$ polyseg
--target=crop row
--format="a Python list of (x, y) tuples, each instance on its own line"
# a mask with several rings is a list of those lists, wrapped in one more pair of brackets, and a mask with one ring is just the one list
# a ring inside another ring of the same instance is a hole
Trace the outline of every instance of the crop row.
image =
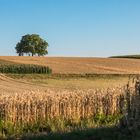
[(44, 66), (37, 65), (27, 64), (10, 64), (8, 65), (0, 65), (0, 72), (3, 73), (10, 73), (25, 74), (37, 73), (42, 74), (50, 74), (52, 73), (52, 69), (51, 69), (47, 66), (48, 67)]

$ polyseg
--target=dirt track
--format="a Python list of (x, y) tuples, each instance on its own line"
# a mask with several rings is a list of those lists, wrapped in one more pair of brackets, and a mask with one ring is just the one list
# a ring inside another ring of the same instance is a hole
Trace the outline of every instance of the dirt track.
[(41, 86), (38, 86), (32, 83), (27, 82), (19, 80), (16, 80), (8, 77), (3, 74), (0, 74), (0, 92), (11, 92), (9, 93), (15, 92), (19, 92), (17, 93), (27, 91), (29, 90), (30, 92), (31, 90), (34, 91), (38, 90), (42, 91), (40, 90), (45, 90), (45, 87)]

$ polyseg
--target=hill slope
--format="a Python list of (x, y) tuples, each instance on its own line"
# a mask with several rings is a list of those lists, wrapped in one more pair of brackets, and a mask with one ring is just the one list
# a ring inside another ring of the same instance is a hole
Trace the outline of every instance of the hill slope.
[(136, 59), (132, 59), (114, 58), (89, 58), (63, 57), (27, 57), (9, 56), (0, 56), (0, 64), (4, 62), (9, 63), (31, 64), (45, 65), (48, 66), (53, 69), (53, 73), (59, 73), (70, 74), (68, 73), (77, 74), (85, 73), (104, 74), (140, 74), (140, 60)]

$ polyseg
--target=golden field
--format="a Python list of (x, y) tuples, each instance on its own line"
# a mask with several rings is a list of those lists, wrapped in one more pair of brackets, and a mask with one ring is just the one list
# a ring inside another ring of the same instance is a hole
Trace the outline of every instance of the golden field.
[(138, 59), (133, 59), (115, 58), (89, 58), (63, 57), (29, 57), (7, 56), (0, 56), (0, 62), (5, 61), (5, 62), (9, 61), (11, 63), (31, 64), (46, 65), (53, 69), (53, 73), (65, 73), (73, 74), (71, 73), (78, 74), (84, 73), (101, 74), (139, 74), (140, 72), (140, 60)]
[[(129, 59), (122, 59), (114, 58), (116, 59), (106, 58), (85, 58), (39, 57), (16, 57), (10, 56), (4, 57), (0, 56), (0, 64), (9, 64), (13, 63), (20, 64), (33, 64), (49, 66), (53, 71), (53, 75), (41, 74), (0, 74), (0, 138), (15, 137), (33, 133), (38, 134), (44, 132), (48, 134), (55, 132), (61, 133), (66, 132), (71, 132), (75, 130), (81, 130), (91, 128), (103, 127), (107, 127), (117, 125), (120, 119), (126, 112), (126, 107), (131, 99), (131, 97), (127, 97), (129, 93), (133, 94), (136, 92), (134, 84), (128, 87), (127, 84), (130, 79), (130, 75), (126, 74), (139, 74), (140, 68), (139, 60)], [(60, 77), (63, 75), (64, 73), (64, 77)], [(87, 76), (86, 74), (92, 74)], [(112, 75), (114, 74), (120, 74), (118, 75)], [(70, 75), (73, 74), (74, 76)]]
[(34, 74), (36, 75), (31, 75), (29, 74), (25, 75), (7, 74), (9, 75), (0, 74), (0, 92), (10, 93), (14, 93), (16, 92), (21, 93), (27, 91), (38, 91), (36, 90), (42, 91), (44, 92), (45, 90), (50, 89), (54, 91), (60, 90), (74, 90), (78, 89), (82, 90), (95, 89), (105, 89), (110, 87), (114, 87), (122, 86), (126, 85), (129, 79), (129, 77), (125, 76), (119, 76), (115, 77), (113, 76), (109, 78), (110, 77), (103, 77), (85, 78), (49, 78), (44, 76), (46, 75), (40, 75)]
[(8, 122), (10, 122), (17, 126), (17, 124), (20, 126), (24, 125), (28, 123), (33, 125), (37, 122), (41, 123), (47, 120), (49, 120), (55, 118), (60, 118), (65, 120), (69, 120), (72, 124), (73, 123), (79, 122), (84, 119), (94, 118), (94, 116), (99, 115), (103, 115), (105, 116), (112, 115), (116, 116), (120, 114), (123, 110), (124, 99), (123, 98), (125, 94), (125, 88), (117, 87), (119, 88), (113, 88), (105, 90), (95, 90), (91, 89), (85, 90), (59, 90), (55, 91), (51, 90), (47, 90), (43, 92), (38, 90), (39, 91), (34, 91), (18, 93), (17, 92), (13, 93), (8, 92), (10, 93), (1, 92), (0, 95), (0, 117), (3, 121)]
[[(82, 74), (86, 73), (97, 74), (116, 74), (139, 73), (140, 69), (140, 65), (139, 60), (129, 59), (121, 59), (115, 58), (117, 59), (105, 58), (80, 58), (58, 57), (28, 57), (8, 56), (0, 56), (0, 64), (18, 63), (19, 64), (35, 64), (48, 66), (53, 69), (53, 74), (57, 73), (58, 74)], [(32, 90), (35, 91), (39, 89), (39, 90), (43, 91), (49, 88), (50, 89), (93, 89), (98, 88), (100, 89), (108, 87), (113, 87), (120, 86), (126, 84), (128, 80), (127, 76), (110, 77), (110, 79), (108, 76), (104, 77), (100, 77), (96, 76), (93, 78), (53, 78), (55, 77), (49, 78), (44, 75), (35, 74), (35, 75), (28, 74), (24, 75), (20, 74), (21, 75), (16, 75), (14, 74), (9, 76), (2, 74), (1, 73), (0, 80), (1, 84), (0, 85), (0, 89), (1, 91), (10, 92), (20, 92)]]

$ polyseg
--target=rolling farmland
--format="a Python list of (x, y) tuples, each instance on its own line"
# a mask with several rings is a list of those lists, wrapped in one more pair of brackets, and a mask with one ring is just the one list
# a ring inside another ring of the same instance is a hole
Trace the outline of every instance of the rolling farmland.
[[(0, 65), (15, 65), (29, 64), (45, 66), (52, 68), (53, 74), (41, 74), (36, 73), (32, 74), (17, 73), (12, 73), (0, 74), (0, 116), (1, 120), (0, 131), (0, 138), (13, 138), (25, 136), (23, 139), (27, 139), (33, 134), (41, 135), (42, 133), (48, 136), (49, 134), (56, 133), (64, 133), (89, 129), (95, 129), (99, 127), (113, 127), (118, 124), (119, 121), (125, 113), (127, 105), (129, 107), (129, 102), (133, 98), (127, 93), (135, 94), (135, 85), (127, 87), (127, 84), (131, 74), (140, 74), (140, 67), (139, 60), (132, 59), (104, 58), (72, 58), (50, 57), (4, 57), (0, 56)], [(27, 132), (29, 136), (26, 137)], [(11, 67), (7, 68), (11, 70)]]
[(0, 56), (0, 63), (3, 63), (4, 60), (7, 63), (11, 63), (30, 64), (35, 64), (48, 66), (53, 69), (53, 73), (59, 73), (68, 74), (66, 73), (73, 74), (89, 73), (96, 74), (139, 74), (140, 72), (140, 60), (136, 59), (110, 58), (79, 58), (61, 57), (18, 57), (8, 56), (6, 57)]
[(100, 78), (96, 77), (96, 74), (131, 74), (135, 73), (138, 74), (140, 69), (140, 65), (139, 60), (120, 59), (100, 58), (70, 58), (64, 57), (66, 58), (56, 57), (16, 57), (10, 56), (6, 57), (0, 56), (0, 64), (6, 64), (4, 65), (11, 64), (35, 64), (39, 65), (48, 66), (53, 69), (53, 74), (80, 74), (88, 73), (91, 74), (95, 74), (95, 77), (91, 78), (72, 78), (69, 76), (67, 81), (67, 78), (62, 79), (61, 77), (55, 78), (48, 78), (48, 76), (44, 75), (33, 75), (29, 74), (25, 75), (20, 74), (18, 75), (10, 75), (10, 77), (3, 74), (2, 73), (0, 77), (1, 85), (1, 91), (18, 91), (33, 90), (39, 89), (44, 91), (46, 88), (57, 89), (77, 89), (75, 88), (82, 89), (88, 89), (99, 88), (114, 87), (126, 84), (128, 80), (128, 76), (113, 77), (109, 78), (108, 76), (104, 77), (101, 76)]

